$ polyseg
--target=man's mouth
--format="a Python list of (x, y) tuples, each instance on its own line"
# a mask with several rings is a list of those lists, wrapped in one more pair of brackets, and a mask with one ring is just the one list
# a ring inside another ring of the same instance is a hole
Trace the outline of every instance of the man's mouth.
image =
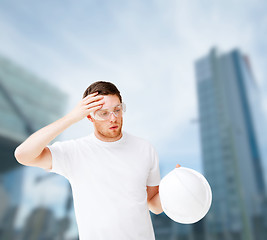
[(113, 130), (118, 128), (118, 126), (113, 126), (109, 128), (109, 129)]

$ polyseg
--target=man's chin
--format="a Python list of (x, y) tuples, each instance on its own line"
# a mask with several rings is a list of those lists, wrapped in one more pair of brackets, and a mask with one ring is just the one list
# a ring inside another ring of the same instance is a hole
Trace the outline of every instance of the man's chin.
[(103, 136), (107, 138), (118, 138), (122, 133), (121, 128), (116, 128), (118, 129), (109, 129), (102, 133)]
[(110, 136), (108, 137), (115, 138), (121, 135), (121, 129), (109, 129), (108, 134), (106, 134)]

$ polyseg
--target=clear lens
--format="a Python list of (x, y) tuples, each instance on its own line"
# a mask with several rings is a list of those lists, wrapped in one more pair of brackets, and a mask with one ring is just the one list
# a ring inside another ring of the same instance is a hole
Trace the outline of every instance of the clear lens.
[[(105, 120), (109, 119), (112, 113), (113, 113), (115, 117), (120, 117), (126, 110), (126, 105), (123, 103), (120, 104), (115, 106), (108, 109), (101, 109), (96, 111), (93, 115), (94, 119), (99, 120)], [(113, 110), (108, 110), (111, 109)]]

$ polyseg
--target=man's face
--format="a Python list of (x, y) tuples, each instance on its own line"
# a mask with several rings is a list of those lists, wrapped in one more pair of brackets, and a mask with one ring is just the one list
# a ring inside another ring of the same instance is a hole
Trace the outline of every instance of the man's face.
[[(95, 131), (95, 134), (100, 140), (105, 141), (116, 141), (120, 139), (122, 135), (121, 129), (122, 130), (123, 119), (122, 114), (117, 116), (117, 118), (112, 112), (107, 120), (97, 120), (92, 117), (91, 120), (93, 123)], [(117, 106), (121, 103), (119, 99), (116, 95), (104, 95), (104, 103), (103, 107), (99, 110), (115, 111)]]

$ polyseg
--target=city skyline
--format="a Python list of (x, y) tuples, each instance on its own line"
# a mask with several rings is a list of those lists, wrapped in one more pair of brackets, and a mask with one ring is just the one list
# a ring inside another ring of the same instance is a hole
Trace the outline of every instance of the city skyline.
[[(4, 55), (45, 79), (53, 83), (70, 95), (67, 111), (71, 110), (80, 99), (84, 90), (91, 82), (102, 79), (114, 82), (119, 88), (127, 105), (127, 112), (125, 116), (124, 126), (125, 130), (151, 141), (155, 146), (166, 168), (163, 175), (170, 171), (178, 163), (202, 171), (200, 155), (199, 137), (197, 123), (197, 115), (196, 86), (194, 80), (193, 64), (194, 60), (203, 55), (213, 46), (218, 46), (220, 50), (225, 52), (237, 47), (250, 55), (253, 68), (263, 96), (263, 104), (266, 112), (267, 107), (266, 94), (266, 83), (265, 52), (260, 50), (266, 46), (264, 39), (264, 33), (266, 17), (263, 10), (266, 3), (262, 1), (248, 1), (242, 4), (238, 1), (234, 2), (214, 3), (208, 0), (204, 3), (175, 1), (166, 1), (163, 5), (159, 0), (149, 4), (141, 1), (132, 1), (126, 2), (116, 1), (112, 2), (104, 1), (101, 5), (96, 2), (80, 1), (80, 5), (70, 1), (66, 4), (50, 2), (42, 3), (34, 1), (29, 1), (27, 6), (20, 1), (0, 1), (0, 23), (2, 31), (0, 53)], [(92, 127), (88, 121), (84, 120), (65, 131), (62, 135), (63, 139), (76, 138), (84, 135), (84, 130), (91, 133)], [(161, 117), (154, 117), (159, 110)], [(246, 24), (246, 28), (239, 27)]]

